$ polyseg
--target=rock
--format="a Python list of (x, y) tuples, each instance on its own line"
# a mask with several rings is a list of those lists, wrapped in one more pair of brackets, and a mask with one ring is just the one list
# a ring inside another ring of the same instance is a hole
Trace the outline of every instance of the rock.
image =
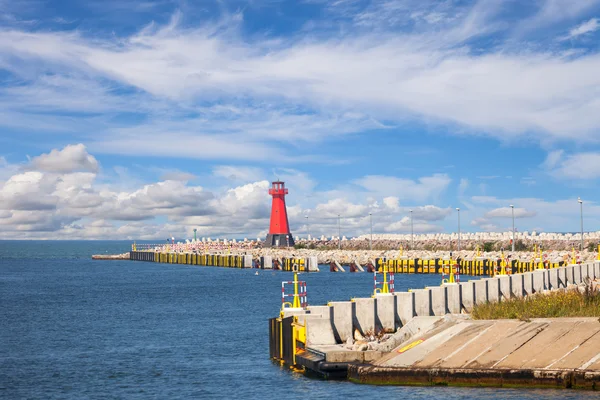
[(363, 335), (360, 333), (358, 329), (355, 329), (354, 334), (354, 339), (357, 341), (361, 341), (365, 339)]

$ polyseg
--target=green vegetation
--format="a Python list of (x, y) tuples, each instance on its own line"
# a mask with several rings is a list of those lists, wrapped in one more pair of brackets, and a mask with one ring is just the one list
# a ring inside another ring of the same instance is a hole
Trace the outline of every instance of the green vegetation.
[(516, 241), (515, 239), (515, 251), (527, 251), (528, 249), (525, 243), (521, 239), (517, 239)]
[(486, 252), (490, 252), (494, 250), (494, 243), (492, 242), (485, 242), (483, 246), (483, 251)]
[(489, 303), (476, 306), (472, 313), (473, 319), (516, 319), (527, 320), (531, 318), (579, 317), (600, 317), (600, 291), (593, 288), (591, 282), (586, 285), (585, 291), (582, 294), (579, 290), (559, 291), (543, 294), (539, 294), (522, 298), (514, 299), (498, 303)]

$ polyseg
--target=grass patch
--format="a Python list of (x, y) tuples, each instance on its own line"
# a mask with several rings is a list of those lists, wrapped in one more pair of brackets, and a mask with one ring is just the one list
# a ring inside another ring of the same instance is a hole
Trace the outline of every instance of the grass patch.
[(513, 319), (528, 320), (532, 318), (580, 317), (600, 317), (600, 291), (592, 288), (591, 282), (588, 282), (583, 293), (578, 290), (560, 291), (551, 292), (546, 294), (538, 294), (521, 298), (517, 298), (497, 303), (490, 303), (479, 305), (474, 307), (472, 314), (472, 319)]

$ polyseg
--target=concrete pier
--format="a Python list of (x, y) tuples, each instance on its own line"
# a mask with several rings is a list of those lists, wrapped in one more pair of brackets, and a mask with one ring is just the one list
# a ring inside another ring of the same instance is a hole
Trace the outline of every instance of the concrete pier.
[[(294, 329), (313, 331), (297, 354), (296, 364), (327, 377), (348, 378), (357, 382), (381, 384), (428, 384), (513, 386), (567, 387), (600, 388), (600, 325), (597, 318), (588, 318), (524, 321), (515, 320), (473, 321), (464, 312), (470, 312), (475, 304), (502, 301), (564, 287), (562, 276), (570, 277), (572, 284), (580, 284), (590, 277), (600, 276), (600, 262), (563, 267), (433, 287), (366, 298), (357, 298), (347, 302), (332, 302), (323, 307), (284, 311), (283, 319), (273, 318), (270, 327), (306, 313), (310, 316), (293, 325)], [(354, 341), (354, 331), (364, 335), (394, 332), (385, 343)], [(271, 328), (272, 349), (277, 349), (278, 337)], [(272, 350), (272, 357), (279, 358), (276, 351)], [(320, 329), (325, 330), (322, 335), (316, 333)], [(295, 344), (289, 348), (300, 348)]]

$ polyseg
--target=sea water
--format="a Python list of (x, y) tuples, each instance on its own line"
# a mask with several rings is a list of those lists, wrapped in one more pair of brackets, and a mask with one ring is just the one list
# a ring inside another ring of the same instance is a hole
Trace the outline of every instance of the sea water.
[[(278, 314), (281, 303), (281, 280), (292, 280), (292, 274), (278, 271), (235, 269), (124, 261), (93, 261), (90, 255), (121, 253), (130, 250), (130, 243), (117, 241), (0, 241), (0, 398), (14, 399), (201, 398), (272, 398), (287, 399), (372, 398), (453, 399), (466, 398), (502, 399), (540, 398), (559, 399), (594, 397), (594, 393), (554, 390), (521, 390), (435, 387), (380, 387), (308, 378), (270, 361), (268, 346), (268, 319)], [(370, 296), (374, 279), (367, 273), (334, 273), (324, 272), (300, 275), (307, 283), (309, 304), (320, 305), (331, 301)], [(440, 275), (398, 275), (395, 282), (396, 291), (440, 284)]]

